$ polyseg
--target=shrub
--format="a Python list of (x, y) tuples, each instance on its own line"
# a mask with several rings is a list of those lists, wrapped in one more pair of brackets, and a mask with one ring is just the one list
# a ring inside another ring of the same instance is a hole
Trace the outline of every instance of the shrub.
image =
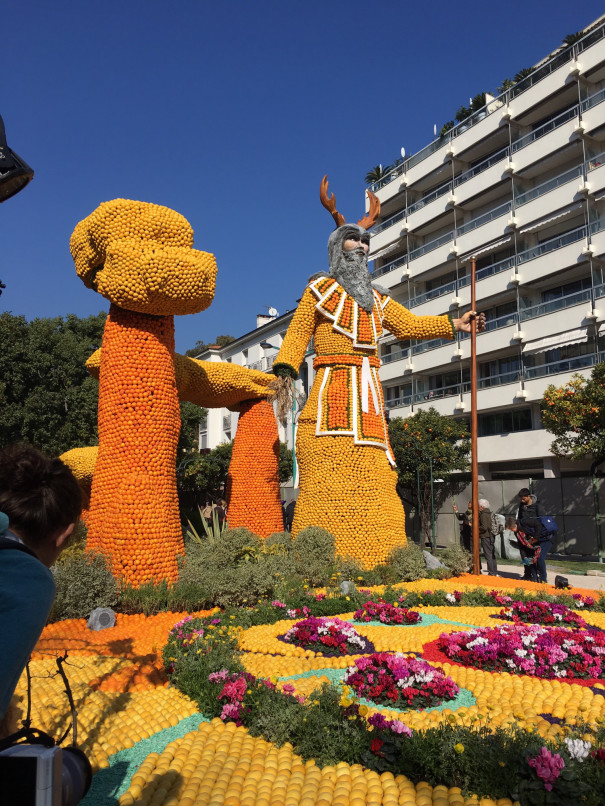
[(441, 559), (450, 570), (454, 576), (458, 576), (463, 573), (466, 573), (472, 569), (472, 555), (459, 544), (452, 544), (445, 549), (441, 555)]
[(86, 548), (87, 534), (87, 527), (83, 521), (79, 521), (68, 541), (67, 547), (62, 551), (57, 560), (57, 565), (60, 565), (70, 558), (74, 558), (82, 556)]
[(289, 552), (292, 550), (292, 535), (286, 531), (284, 532), (275, 532), (265, 539), (265, 547), (282, 546)]
[(329, 531), (317, 526), (308, 526), (298, 533), (293, 540), (293, 551), (296, 559), (298, 571), (313, 586), (325, 585), (329, 581), (336, 562), (335, 555), (335, 538)]
[(95, 607), (114, 607), (118, 601), (118, 586), (109, 569), (107, 561), (103, 555), (89, 552), (77, 556), (68, 558), (54, 568), (54, 575), (56, 587), (56, 596), (50, 616), (51, 622), (69, 618), (87, 618)]
[[(349, 556), (342, 557), (338, 556), (336, 560), (337, 564), (337, 571), (340, 573), (343, 580), (349, 580), (353, 581), (357, 584), (363, 582), (363, 584), (372, 584), (367, 582), (366, 579), (369, 573), (364, 571), (357, 560)], [(379, 582), (373, 584), (380, 584)]]
[(391, 553), (388, 560), (400, 579), (404, 581), (412, 581), (423, 578), (426, 574), (426, 566), (422, 550), (416, 543), (409, 541), (406, 546), (395, 548)]

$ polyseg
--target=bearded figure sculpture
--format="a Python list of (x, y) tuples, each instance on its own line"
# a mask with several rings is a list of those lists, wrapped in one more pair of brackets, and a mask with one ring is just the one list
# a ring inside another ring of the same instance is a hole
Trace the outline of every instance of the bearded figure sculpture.
[(325, 176), (320, 189), (321, 202), (331, 213), (338, 227), (328, 240), (329, 270), (310, 278), (272, 369), (280, 377), (296, 378), (310, 340), (314, 339), (316, 375), (311, 392), (299, 419), (296, 448), (300, 474), (300, 489), (292, 530), (293, 536), (309, 524), (323, 527), (335, 535), (337, 555), (354, 557), (366, 569), (384, 561), (394, 548), (406, 544), (404, 508), (396, 490), (397, 475), (389, 440), (379, 374), (378, 341), (385, 328), (400, 340), (454, 338), (456, 330), (469, 330), (474, 312), (453, 320), (449, 315), (417, 317), (389, 296), (389, 292), (372, 282), (368, 269), (369, 232), (380, 211), (379, 199), (370, 193), (369, 213), (356, 224), (347, 224), (336, 208), (334, 195), (328, 196), (328, 184)]

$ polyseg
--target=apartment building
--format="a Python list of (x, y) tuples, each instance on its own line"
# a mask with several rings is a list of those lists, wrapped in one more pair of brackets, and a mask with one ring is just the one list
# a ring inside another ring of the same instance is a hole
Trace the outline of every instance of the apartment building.
[[(417, 314), (460, 314), (470, 307), (470, 259), (475, 256), (477, 308), (487, 314), (487, 330), (477, 337), (478, 379), (479, 470), (481, 478), (552, 477), (586, 471), (587, 465), (556, 460), (548, 451), (552, 437), (541, 427), (539, 402), (547, 385), (566, 383), (574, 372), (589, 374), (593, 365), (605, 359), (605, 20), (604, 16), (583, 31), (584, 35), (573, 46), (559, 49), (537, 65), (529, 75), (417, 153), (399, 162), (372, 188), (381, 201), (381, 217), (372, 232), (370, 257), (374, 259), (374, 279), (389, 289), (391, 296)], [(404, 417), (431, 405), (444, 415), (466, 417), (470, 408), (470, 341), (461, 333), (454, 343), (445, 340), (400, 342), (388, 334), (382, 340), (380, 373), (390, 417)]]

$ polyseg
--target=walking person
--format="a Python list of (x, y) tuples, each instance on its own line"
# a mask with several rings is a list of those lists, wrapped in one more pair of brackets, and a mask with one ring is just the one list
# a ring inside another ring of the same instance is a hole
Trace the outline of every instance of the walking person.
[(497, 563), (495, 551), (495, 536), (492, 530), (492, 518), (489, 501), (483, 498), (478, 501), (479, 513), (479, 536), (482, 550), (486, 560), (488, 575), (497, 576)]

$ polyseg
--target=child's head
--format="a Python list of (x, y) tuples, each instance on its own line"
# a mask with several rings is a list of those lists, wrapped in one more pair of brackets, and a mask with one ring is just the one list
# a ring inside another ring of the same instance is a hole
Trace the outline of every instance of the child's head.
[(49, 458), (33, 447), (25, 444), (16, 444), (0, 450), (0, 511), (5, 513), (9, 520), (9, 529), (19, 536), (28, 547), (32, 549), (46, 565), (56, 551), (56, 557), (80, 516), (82, 505), (82, 493), (77, 481), (70, 470), (61, 460)]
[(512, 517), (507, 517), (505, 523), (505, 529), (513, 531), (517, 531), (518, 525), (516, 518)]

